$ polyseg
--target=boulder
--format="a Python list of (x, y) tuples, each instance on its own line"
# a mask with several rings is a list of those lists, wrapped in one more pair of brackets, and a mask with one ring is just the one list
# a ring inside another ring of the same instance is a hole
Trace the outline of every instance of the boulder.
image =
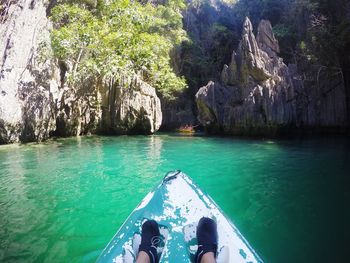
[[(69, 136), (75, 136), (98, 133), (101, 123), (102, 112), (101, 103), (101, 97), (96, 79), (94, 77), (90, 77), (78, 85), (72, 86), (67, 84), (64, 76), (61, 84), (59, 99), (56, 104), (56, 130), (52, 133), (56, 136), (64, 137)], [(62, 71), (69, 71), (70, 69), (69, 63), (60, 62)], [(66, 75), (62, 73), (61, 76)]]
[(231, 100), (233, 96), (233, 92), (227, 87), (215, 82), (210, 81), (207, 85), (201, 88), (196, 94), (196, 99), (198, 110), (198, 119), (203, 125), (210, 126), (214, 126), (222, 124), (224, 120), (224, 114), (225, 108), (223, 107), (227, 102)]

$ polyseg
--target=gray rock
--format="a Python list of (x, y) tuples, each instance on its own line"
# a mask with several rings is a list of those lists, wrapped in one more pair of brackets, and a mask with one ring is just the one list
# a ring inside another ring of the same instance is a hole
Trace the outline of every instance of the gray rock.
[(226, 85), (236, 85), (239, 83), (240, 77), (238, 70), (237, 61), (237, 55), (234, 50), (231, 57), (231, 60), (229, 66), (225, 64), (221, 73), (221, 82)]
[(253, 33), (252, 24), (247, 16), (243, 25), (242, 39), (240, 42), (237, 53), (238, 65), (240, 65), (240, 71), (241, 81), (246, 83), (249, 77), (253, 77), (258, 82), (267, 80), (272, 77), (270, 73), (267, 69), (267, 63), (266, 53), (262, 52), (258, 45)]
[[(225, 133), (258, 132), (271, 128), (293, 125), (295, 121), (294, 90), (289, 75), (287, 67), (280, 58), (269, 56), (258, 44), (253, 33), (250, 20), (247, 17), (243, 26), (242, 39), (237, 50), (237, 54), (233, 53), (231, 62), (229, 66), (225, 65), (221, 76), (222, 84), (210, 82), (204, 87), (200, 88), (196, 96), (196, 100), (199, 116), (199, 121), (210, 130), (219, 130)], [(261, 30), (270, 27), (260, 26)]]
[(157, 96), (154, 88), (143, 81), (136, 75), (131, 77), (123, 77), (119, 76), (109, 77), (102, 80), (91, 78), (81, 85), (73, 87), (63, 87), (61, 98), (57, 105), (57, 128), (55, 132), (55, 136), (66, 136), (92, 134), (150, 134), (156, 132), (160, 127), (162, 120), (162, 116), (160, 100)]
[[(70, 86), (66, 83), (65, 77), (62, 81), (62, 85), (60, 89), (60, 94), (59, 99), (56, 104), (56, 116), (57, 114), (56, 123), (56, 129), (54, 132), (54, 136), (76, 136), (88, 134), (93, 134), (97, 132), (101, 124), (102, 109), (101, 106), (101, 96), (95, 78), (91, 77), (85, 81), (80, 83), (80, 85)], [(70, 69), (69, 63), (62, 69)]]
[(68, 61), (58, 63), (53, 57), (50, 40), (51, 24), (47, 17), (46, 5), (50, 1), (40, 0), (36, 1), (28, 0), (20, 0), (11, 4), (6, 16), (0, 25), (0, 67), (0, 143), (42, 141), (53, 135), (58, 136), (70, 136), (94, 133), (103, 133), (116, 134), (137, 133), (150, 134), (158, 130), (161, 124), (162, 116), (160, 101), (156, 94), (155, 89), (136, 76), (102, 79), (98, 76), (90, 76), (85, 82), (75, 86), (66, 84), (66, 74), (73, 68)]
[(273, 33), (272, 27), (270, 21), (266, 20), (261, 20), (258, 27), (257, 40), (258, 46), (264, 51), (271, 57), (277, 56), (275, 54), (280, 52), (278, 41), (275, 37)]
[(198, 110), (198, 120), (203, 124), (207, 126), (212, 125), (219, 125), (223, 123), (223, 117), (224, 109), (222, 106), (226, 104), (230, 99), (231, 95), (228, 88), (212, 81), (210, 81), (206, 86), (201, 88), (196, 94), (196, 99)]
[(160, 99), (156, 95), (155, 89), (136, 76), (131, 77), (123, 78), (110, 87), (106, 86), (109, 89), (103, 89), (101, 93), (102, 99), (102, 120), (103, 118), (102, 129), (118, 134), (139, 133), (149, 134), (155, 132), (159, 129), (162, 122), (162, 115)]
[(347, 118), (346, 105), (346, 98), (345, 94), (344, 81), (340, 70), (335, 68), (327, 68), (323, 66), (319, 66), (315, 65), (308, 67), (308, 70), (303, 70), (303, 74), (298, 73), (297, 65), (293, 64), (288, 66), (295, 92), (297, 124), (298, 127), (345, 127)]
[(219, 131), (232, 134), (252, 134), (261, 133), (270, 134), (283, 128), (308, 128), (345, 127), (347, 121), (344, 82), (340, 70), (314, 65), (300, 73), (296, 65), (286, 66), (278, 56), (279, 48), (278, 43), (273, 34), (270, 22), (262, 20), (258, 28), (258, 36), (255, 40), (249, 19), (245, 19), (243, 29), (242, 38), (236, 54), (234, 52), (229, 66), (225, 65), (221, 75), (222, 84), (210, 82), (199, 90), (196, 96), (196, 100), (198, 111), (198, 120), (210, 131)]
[(50, 133), (55, 127), (54, 101), (55, 97), (58, 93), (59, 80), (57, 67), (55, 67), (54, 62), (50, 56), (50, 41), (49, 34), (50, 24), (46, 16), (46, 9), (43, 1), (21, 0), (14, 4), (10, 5), (7, 15), (0, 27), (0, 93), (0, 142), (39, 141), (48, 138)]

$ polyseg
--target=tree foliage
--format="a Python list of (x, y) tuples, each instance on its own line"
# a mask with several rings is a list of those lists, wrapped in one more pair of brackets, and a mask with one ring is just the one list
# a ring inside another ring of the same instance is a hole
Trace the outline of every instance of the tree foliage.
[(139, 74), (145, 81), (152, 85), (165, 97), (171, 97), (177, 92), (186, 87), (185, 79), (176, 75), (171, 65), (169, 52), (187, 38), (182, 26), (182, 19), (181, 10), (185, 3), (181, 0), (166, 0), (161, 4), (143, 3), (126, 0), (114, 0), (109, 2), (99, 1), (82, 1), (78, 4), (68, 2), (60, 4), (53, 8), (51, 17), (54, 23), (55, 28), (52, 32), (51, 37), (53, 50), (57, 58), (71, 62), (73, 66), (70, 72), (69, 79), (70, 83), (76, 83), (89, 76), (101, 77)]
[[(309, 63), (333, 66), (349, 64), (350, 29), (348, 16), (350, 5), (347, 0), (213, 0), (185, 0), (189, 3), (185, 7), (184, 0), (115, 0), (111, 1), (97, 0), (66, 0), (52, 10), (52, 18), (55, 23), (55, 29), (52, 34), (52, 42), (56, 56), (62, 59), (70, 61), (74, 64), (71, 79), (77, 81), (88, 75), (102, 76), (119, 73), (128, 74), (138, 74), (166, 97), (171, 97), (174, 93), (186, 87), (186, 81), (190, 87), (189, 94), (194, 95), (200, 86), (206, 84), (208, 80), (219, 78), (223, 64), (228, 63), (233, 50), (237, 48), (240, 38), (242, 26), (245, 16), (249, 16), (255, 30), (261, 19), (267, 19), (271, 21), (276, 36), (279, 41), (281, 54), (286, 63)], [(185, 17), (183, 21), (182, 11)], [(185, 76), (180, 78), (178, 74)], [(187, 39), (184, 29), (188, 35)]]
[(346, 0), (239, 0), (235, 7), (235, 13), (241, 21), (247, 14), (252, 20), (255, 28), (261, 19), (267, 19), (271, 21), (276, 35), (280, 43), (282, 57), (288, 62), (297, 62), (301, 60), (307, 60), (311, 63), (320, 63), (328, 65), (335, 65), (339, 64), (337, 52), (341, 49), (344, 56), (349, 55), (345, 47), (349, 45), (350, 31), (349, 19), (350, 3)]

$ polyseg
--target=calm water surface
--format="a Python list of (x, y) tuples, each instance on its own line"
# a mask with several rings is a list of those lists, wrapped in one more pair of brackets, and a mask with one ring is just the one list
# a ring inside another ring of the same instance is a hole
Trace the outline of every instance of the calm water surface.
[(168, 170), (180, 169), (192, 177), (203, 190), (209, 193), (236, 225), (263, 259), (267, 262), (346, 262), (345, 256), (349, 250), (350, 240), (349, 222), (350, 178), (350, 141), (342, 139), (282, 140), (248, 140), (228, 138), (183, 137), (168, 135), (149, 136), (93, 137), (65, 139), (39, 144), (0, 146), (0, 261), (7, 262), (94, 262), (101, 251), (137, 204), (162, 178)]

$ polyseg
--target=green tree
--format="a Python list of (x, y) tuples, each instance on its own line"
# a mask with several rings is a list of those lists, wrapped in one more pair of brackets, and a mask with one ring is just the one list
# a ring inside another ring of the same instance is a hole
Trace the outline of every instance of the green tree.
[(169, 0), (157, 5), (149, 3), (142, 4), (138, 2), (126, 0), (115, 0), (110, 2), (104, 2), (72, 4), (70, 3), (60, 4), (52, 9), (52, 18), (55, 28), (52, 32), (51, 36), (54, 53), (59, 59), (71, 62), (73, 65), (68, 77), (69, 82), (75, 84), (82, 82), (86, 78), (93, 76), (102, 78), (106, 76), (117, 76), (138, 74), (147, 82), (158, 90), (163, 96), (171, 98), (179, 91), (187, 86), (184, 78), (176, 75), (171, 65), (170, 58), (170, 51), (186, 39), (186, 35), (182, 28), (182, 19), (181, 10), (185, 3), (181, 0)]

